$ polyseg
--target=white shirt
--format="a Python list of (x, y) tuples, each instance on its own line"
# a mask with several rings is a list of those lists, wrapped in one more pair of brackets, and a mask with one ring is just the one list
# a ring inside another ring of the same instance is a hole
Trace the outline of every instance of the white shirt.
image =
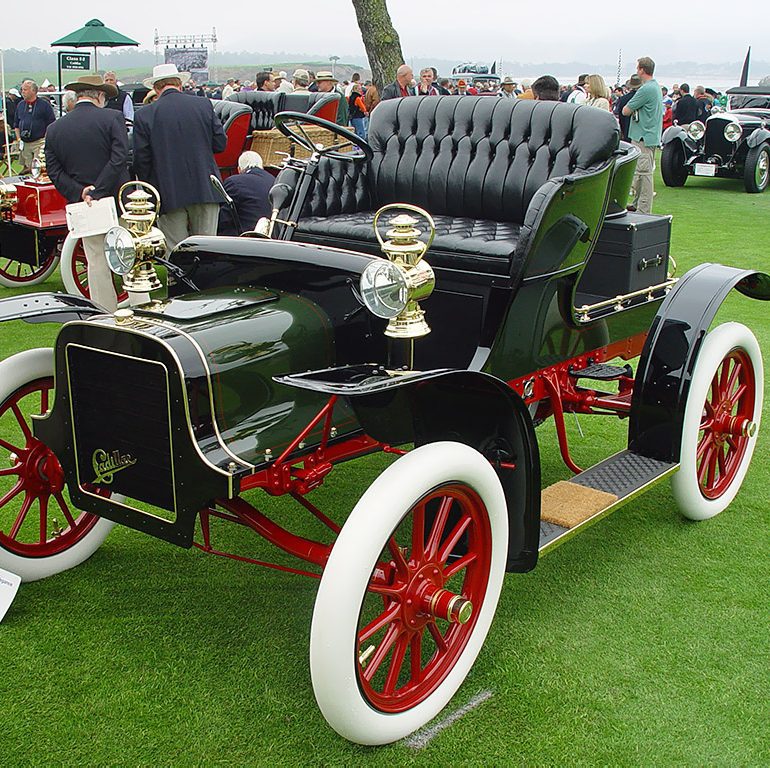
[(571, 92), (567, 100), (567, 103), (578, 104), (582, 104), (586, 102), (588, 97), (586, 93), (582, 87), (578, 86)]
[(234, 86), (228, 84), (223, 88), (222, 95), (222, 100), (225, 100), (235, 92)]
[(294, 89), (293, 88), (292, 83), (285, 79), (280, 82), (280, 84), (276, 90), (277, 92), (288, 93), (292, 93)]

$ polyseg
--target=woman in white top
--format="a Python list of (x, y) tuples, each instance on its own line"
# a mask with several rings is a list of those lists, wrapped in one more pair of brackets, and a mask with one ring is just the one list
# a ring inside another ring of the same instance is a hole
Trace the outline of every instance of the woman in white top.
[(609, 99), (610, 93), (603, 76), (596, 74), (590, 75), (586, 84), (586, 89), (588, 98), (585, 103), (598, 108), (610, 111), (610, 104)]

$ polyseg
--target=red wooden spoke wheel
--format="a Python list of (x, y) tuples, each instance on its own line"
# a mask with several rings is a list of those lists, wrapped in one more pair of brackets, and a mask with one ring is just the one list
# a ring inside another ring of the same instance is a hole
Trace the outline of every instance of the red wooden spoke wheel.
[(728, 506), (739, 490), (751, 461), (760, 423), (764, 386), (762, 360), (758, 343), (749, 329), (739, 323), (724, 323), (707, 334), (700, 348), (692, 376), (683, 421), (679, 471), (672, 477), (672, 489), (681, 513), (690, 519), (701, 520), (713, 517)]
[[(74, 244), (74, 249), (70, 251), (69, 247), (63, 251), (62, 274), (62, 279), (67, 292), (76, 295), (91, 299), (88, 284), (88, 267), (86, 255), (83, 247), (82, 240), (78, 239)], [(122, 277), (113, 274), (113, 283), (116, 292), (118, 304), (128, 300), (128, 293), (122, 289)]]
[(53, 574), (82, 562), (100, 545), (112, 526), (110, 522), (74, 508), (68, 498), (62, 468), (55, 454), (31, 433), (31, 416), (45, 413), (53, 403), (52, 354), (51, 350), (31, 350), (3, 361), (0, 368), (0, 567), (18, 574), (25, 580), (32, 580)]
[(53, 243), (41, 258), (38, 264), (29, 264), (4, 257), (0, 257), (0, 285), (7, 287), (20, 287), (36, 285), (46, 280), (56, 268), (59, 260), (59, 254), (57, 246)]
[(323, 573), (313, 617), (310, 660), (314, 691), (320, 708), (330, 725), (347, 739), (365, 744), (380, 744), (400, 739), (434, 717), (461, 685), (480, 650), (494, 615), (504, 575), (508, 536), (507, 509), (501, 485), (489, 462), (480, 453), (460, 443), (440, 442), (419, 447), (393, 463), (366, 491), (343, 526)]
[[(361, 690), (371, 705), (384, 712), (402, 712), (425, 700), (446, 678), (473, 632), (477, 618), (472, 607), (482, 605), (489, 574), (491, 547), (491, 532), (484, 505), (476, 492), (467, 486), (452, 484), (440, 487), (417, 502), (409, 511), (390, 539), (382, 560), (375, 569), (361, 613), (359, 634), (358, 675)], [(449, 558), (459, 543), (465, 554)]]

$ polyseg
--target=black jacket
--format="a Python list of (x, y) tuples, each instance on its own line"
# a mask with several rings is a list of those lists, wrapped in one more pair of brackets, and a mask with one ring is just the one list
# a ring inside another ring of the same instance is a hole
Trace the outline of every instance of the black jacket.
[[(271, 213), (270, 205), (267, 195), (276, 179), (264, 169), (252, 168), (245, 172), (228, 177), (224, 182), (224, 186), (229, 195), (233, 198), (243, 231), (253, 230), (259, 218), (264, 216), (269, 217)], [(223, 205), (220, 211), (218, 231), (219, 235), (240, 235), (228, 206)]]
[(139, 179), (150, 182), (160, 192), (162, 211), (167, 213), (190, 205), (220, 202), (210, 183), (209, 175), (219, 175), (213, 155), (225, 149), (227, 141), (221, 122), (215, 113), (209, 99), (202, 99), (192, 94), (171, 89), (164, 92), (155, 102), (137, 111), (133, 130), (134, 170)]
[[(395, 98), (400, 98), (402, 95), (399, 83), (396, 81), (383, 88), (381, 96), (382, 101)], [(411, 86), (407, 88), (409, 95), (415, 95), (415, 90)]]
[(81, 202), (83, 188), (90, 185), (96, 186), (91, 196), (96, 199), (116, 195), (121, 185), (130, 180), (127, 168), (128, 145), (127, 134), (122, 113), (98, 107), (88, 102), (79, 102), (73, 110), (49, 126), (46, 134), (45, 151), (47, 172), (58, 191), (70, 202)]
[(697, 100), (689, 93), (681, 96), (675, 103), (672, 110), (674, 119), (680, 124), (688, 124), (698, 119), (699, 107)]

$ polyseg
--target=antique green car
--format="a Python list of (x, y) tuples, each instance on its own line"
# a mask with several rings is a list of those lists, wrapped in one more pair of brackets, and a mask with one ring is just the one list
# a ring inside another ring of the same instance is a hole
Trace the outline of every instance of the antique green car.
[[(0, 318), (63, 322), (54, 349), (29, 350), (0, 363), (0, 446), (5, 455), (0, 502), (0, 567), (29, 580), (55, 575), (93, 555), (116, 522), (177, 545), (320, 579), (310, 638), (310, 668), (316, 700), (330, 726), (349, 740), (374, 745), (399, 740), (434, 717), (463, 683), (490, 628), (506, 572), (529, 572), (545, 552), (668, 476), (682, 515), (701, 520), (723, 511), (739, 490), (757, 442), (764, 386), (760, 349), (750, 329), (733, 322), (709, 329), (721, 302), (734, 289), (753, 299), (770, 300), (769, 275), (705, 263), (678, 279), (669, 275), (670, 218), (627, 213), (623, 209), (636, 159), (631, 148), (619, 145), (616, 121), (601, 109), (557, 103), (465, 97), (384, 101), (373, 114), (369, 144), (328, 123), (344, 143), (312, 149), (309, 161), (289, 160), (272, 194), (274, 217), (257, 228), (276, 237), (193, 237), (181, 243), (168, 259), (168, 297), (108, 314), (82, 298), (51, 294), (17, 296), (0, 302)], [(317, 506), (314, 490), (335, 480), (335, 465), (375, 451), (398, 457), (363, 493), (342, 527)], [(628, 418), (628, 448), (584, 470), (571, 458), (564, 418), (571, 412)], [(109, 259), (132, 292), (151, 288), (154, 242), (147, 231), (110, 236)], [(260, 561), (218, 546), (216, 532), (226, 525), (245, 526), (298, 559), (297, 567)], [(575, 476), (542, 489), (536, 424), (554, 418), (561, 454)], [(292, 533), (268, 514), (270, 497), (288, 495), (328, 529), (317, 541)], [(277, 123), (306, 144), (305, 115), (283, 114)], [(242, 498), (248, 489), (264, 490), (264, 511)]]

